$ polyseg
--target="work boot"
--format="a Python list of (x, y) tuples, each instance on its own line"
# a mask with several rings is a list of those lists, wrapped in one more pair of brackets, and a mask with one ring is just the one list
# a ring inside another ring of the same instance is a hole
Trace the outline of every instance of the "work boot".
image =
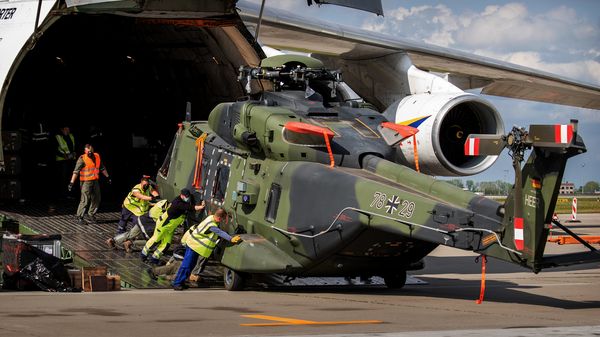
[(88, 223), (91, 224), (97, 224), (97, 217), (96, 219), (95, 215), (89, 215), (89, 218)]
[(142, 253), (141, 252), (140, 257), (141, 261), (144, 263), (146, 263), (148, 259), (147, 255), (146, 255)]
[(88, 224), (84, 219), (83, 217), (77, 217), (77, 224), (80, 225), (86, 225)]
[(153, 268), (150, 268), (146, 269), (146, 270), (149, 275), (153, 280), (157, 280), (158, 278), (158, 276), (154, 273), (154, 269)]
[(150, 257), (148, 260), (149, 263), (156, 266), (160, 266), (161, 264), (161, 260), (154, 257)]
[(198, 275), (192, 274), (191, 276), (190, 274), (189, 281), (192, 282), (197, 282), (195, 283), (201, 282), (202, 278)]
[(110, 238), (105, 241), (107, 245), (110, 249), (114, 249), (116, 247), (115, 242), (113, 238)]
[(123, 243), (124, 248), (127, 253), (131, 253), (133, 252), (132, 245), (133, 247), (133, 242), (129, 240), (128, 240)]
[(173, 290), (177, 291), (181, 291), (185, 289), (184, 286), (180, 285), (176, 285), (178, 286), (173, 286)]

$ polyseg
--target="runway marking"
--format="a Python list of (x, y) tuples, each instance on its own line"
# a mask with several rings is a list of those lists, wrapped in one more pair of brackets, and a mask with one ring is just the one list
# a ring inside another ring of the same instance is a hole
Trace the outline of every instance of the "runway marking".
[(323, 322), (297, 319), (273, 316), (263, 315), (241, 315), (241, 317), (259, 319), (261, 320), (274, 321), (278, 323), (250, 323), (240, 324), (240, 326), (262, 327), (271, 326), (278, 326), (301, 325), (337, 325), (360, 324), (376, 324), (383, 323), (383, 321), (375, 320), (347, 321), (321, 321)]

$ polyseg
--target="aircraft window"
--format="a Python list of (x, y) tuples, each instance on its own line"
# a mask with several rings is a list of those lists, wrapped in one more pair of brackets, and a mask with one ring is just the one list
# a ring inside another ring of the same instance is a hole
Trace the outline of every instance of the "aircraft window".
[(274, 223), (276, 219), (278, 207), (279, 202), (281, 193), (281, 189), (280, 185), (276, 184), (272, 184), (271, 188), (269, 192), (268, 202), (265, 216), (265, 220), (271, 223)]
[(229, 167), (225, 166), (217, 168), (216, 179), (213, 190), (213, 198), (219, 201), (223, 201), (225, 197), (226, 189), (229, 177)]
[(321, 147), (325, 146), (325, 141), (323, 135), (301, 134), (303, 133), (292, 132), (284, 128), (283, 135), (283, 139), (287, 142), (291, 144), (304, 146), (315, 147)]
[(177, 134), (176, 134), (172, 142), (161, 167), (159, 170), (159, 174), (166, 178), (168, 175), (169, 170), (171, 161), (171, 159), (175, 146), (177, 138)]

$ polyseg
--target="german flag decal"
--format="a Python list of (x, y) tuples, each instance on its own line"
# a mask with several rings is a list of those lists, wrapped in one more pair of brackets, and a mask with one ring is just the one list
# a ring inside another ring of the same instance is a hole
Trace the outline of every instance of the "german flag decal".
[(535, 179), (535, 178), (531, 180), (532, 184), (532, 187), (535, 189), (541, 189), (542, 185), (541, 187), (541, 181), (539, 179)]

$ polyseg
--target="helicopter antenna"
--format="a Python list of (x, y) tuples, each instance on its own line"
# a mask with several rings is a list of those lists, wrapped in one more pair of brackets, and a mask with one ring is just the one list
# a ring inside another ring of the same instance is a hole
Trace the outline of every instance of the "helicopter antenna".
[(185, 120), (186, 122), (190, 122), (191, 120), (191, 102), (187, 101), (186, 104), (186, 109)]

